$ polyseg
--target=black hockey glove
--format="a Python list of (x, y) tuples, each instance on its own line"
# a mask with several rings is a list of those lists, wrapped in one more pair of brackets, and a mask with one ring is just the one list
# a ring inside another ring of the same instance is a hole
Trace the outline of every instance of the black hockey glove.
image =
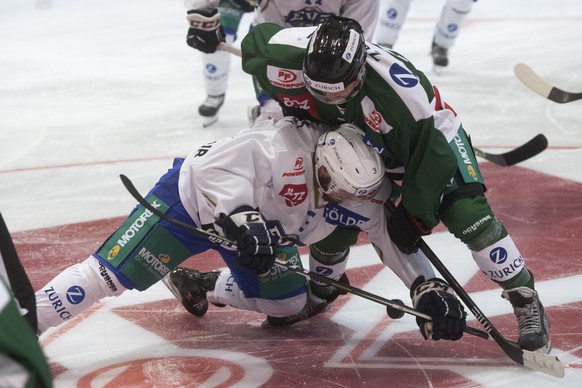
[(225, 34), (220, 22), (220, 15), (216, 9), (209, 12), (192, 10), (188, 12), (187, 18), (190, 24), (186, 40), (188, 45), (204, 53), (214, 53), (217, 49), (219, 43), (225, 41)]
[(226, 237), (237, 242), (238, 248), (238, 252), (235, 264), (243, 268), (245, 268), (257, 274), (261, 274), (267, 272), (273, 266), (276, 257), (275, 251), (278, 244), (276, 238), (271, 235), (261, 214), (257, 211), (249, 206), (244, 206), (237, 209), (224, 219), (222, 228), (223, 227)]
[(411, 296), (414, 307), (421, 312), (431, 316), (432, 320), (432, 324), (425, 319), (417, 317), (416, 320), (422, 334), (425, 339), (432, 337), (433, 340), (445, 339), (454, 341), (462, 338), (466, 324), (466, 314), (463, 306), (455, 296), (450, 286), (443, 280), (435, 278), (425, 281), (424, 277), (420, 276), (413, 283), (411, 289)]
[(424, 225), (420, 220), (409, 214), (402, 204), (401, 202), (389, 218), (387, 227), (390, 238), (400, 251), (406, 254), (410, 254), (418, 251), (420, 239), (422, 236), (431, 234), (431, 229)]

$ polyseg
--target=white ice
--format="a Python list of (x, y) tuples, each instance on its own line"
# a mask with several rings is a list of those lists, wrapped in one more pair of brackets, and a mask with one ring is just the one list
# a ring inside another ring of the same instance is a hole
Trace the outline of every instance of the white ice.
[[(170, 167), (172, 157), (185, 155), (197, 146), (220, 137), (232, 135), (247, 126), (246, 108), (255, 104), (251, 78), (240, 69), (240, 58), (233, 58), (230, 85), (218, 124), (203, 129), (196, 109), (204, 97), (200, 55), (184, 43), (187, 27), (182, 2), (165, 0), (0, 0), (0, 210), (12, 232), (126, 215), (135, 203), (117, 178), (121, 172), (129, 176), (143, 193)], [(575, 0), (483, 0), (476, 3), (450, 55), (450, 66), (442, 76), (433, 74), (428, 54), (434, 24), (444, 1), (417, 0), (412, 3), (408, 19), (395, 48), (425, 72), (463, 119), (465, 128), (471, 133), (474, 145), (492, 152), (506, 151), (543, 132), (548, 138), (551, 148), (522, 166), (582, 183), (582, 101), (565, 104), (553, 103), (527, 89), (513, 74), (513, 66), (520, 61), (526, 63), (551, 83), (567, 91), (582, 92), (582, 2)], [(479, 382), (488, 386), (507, 386), (517, 382), (524, 386), (578, 386), (579, 372), (573, 369), (559, 384), (552, 379), (527, 377), (513, 370), (496, 372), (492, 370), (468, 371), (475, 375), (482, 373)], [(245, 17), (239, 32), (243, 36), (250, 18)], [(53, 345), (48, 351), (56, 357), (63, 356)], [(468, 268), (468, 278), (476, 268)]]

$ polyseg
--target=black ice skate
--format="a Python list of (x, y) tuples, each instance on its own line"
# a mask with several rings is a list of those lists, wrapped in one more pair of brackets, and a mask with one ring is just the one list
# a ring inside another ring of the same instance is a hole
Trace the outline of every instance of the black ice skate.
[(329, 303), (324, 299), (322, 299), (314, 295), (310, 292), (308, 292), (308, 296), (306, 304), (300, 312), (294, 315), (283, 317), (279, 317), (267, 316), (267, 321), (270, 325), (275, 326), (288, 326), (307, 319), (312, 317), (320, 313), (327, 311), (331, 307), (331, 303)]
[(434, 67), (434, 71), (438, 74), (445, 67), (447, 67), (449, 62), (448, 57), (448, 49), (441, 46), (435, 43), (434, 39), (433, 39), (431, 51), (431, 56), (433, 61)]
[(199, 113), (204, 119), (203, 123), (203, 127), (207, 127), (215, 123), (218, 119), (218, 112), (224, 102), (225, 94), (214, 96), (208, 95), (204, 101), (199, 107)]
[(528, 287), (519, 287), (502, 291), (502, 297), (509, 300), (513, 307), (518, 322), (519, 334), (518, 343), (522, 349), (544, 353), (549, 353), (551, 346), (551, 342), (549, 338), (549, 320), (545, 314), (543, 306), (536, 291)]
[(220, 273), (216, 271), (208, 272), (201, 272), (196, 270), (180, 267), (176, 267), (168, 276), (163, 278), (163, 281), (182, 304), (188, 312), (199, 317), (203, 316), (208, 311), (208, 301), (206, 297), (206, 292), (213, 290)]

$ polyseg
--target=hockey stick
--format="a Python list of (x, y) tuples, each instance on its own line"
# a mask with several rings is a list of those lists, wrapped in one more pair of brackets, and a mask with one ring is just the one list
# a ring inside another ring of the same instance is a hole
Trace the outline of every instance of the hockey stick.
[[(449, 284), (475, 317), (484, 327), (487, 332), (506, 354), (510, 358), (517, 363), (526, 367), (557, 377), (564, 377), (564, 366), (558, 357), (522, 349), (513, 341), (507, 339), (500, 333), (472, 299), (434, 252), (426, 243), (423, 239), (420, 239), (419, 248), (442, 276)], [(389, 212), (393, 213), (395, 209), (393, 202), (387, 201), (385, 205)]]
[(475, 147), (473, 148), (476, 156), (480, 157), (501, 166), (511, 166), (520, 163), (537, 155), (546, 149), (548, 145), (548, 140), (543, 134), (539, 134), (522, 145), (510, 151), (500, 154), (494, 154), (483, 151)]
[(517, 363), (529, 368), (557, 377), (564, 377), (564, 366), (558, 357), (547, 354), (540, 353), (522, 349), (514, 342), (506, 339), (495, 327), (491, 322), (484, 314), (464, 289), (457, 281), (428, 245), (421, 238), (420, 248), (437, 270), (455, 291), (459, 297), (465, 304), (494, 340), (506, 354), (510, 358)]
[[(431, 317), (417, 310), (371, 293), (342, 282), (331, 279), (308, 270), (296, 265), (287, 263), (277, 259), (275, 264), (285, 268), (308, 278), (314, 279), (342, 290), (388, 307), (394, 309), (431, 321)], [(138, 203), (155, 215), (200, 237), (205, 238), (216, 244), (230, 248), (236, 248), (236, 243), (222, 236), (211, 233), (167, 216), (155, 208), (142, 197), (129, 178), (121, 173), (120, 178), (123, 184), (131, 195), (136, 199)], [(466, 333), (486, 339), (493, 339), (488, 333), (479, 329), (467, 326), (465, 330)]]
[(565, 91), (553, 86), (544, 80), (527, 65), (523, 63), (519, 63), (514, 66), (514, 72), (517, 78), (529, 88), (544, 97), (552, 101), (559, 103), (565, 103), (577, 100), (582, 99), (582, 93), (574, 93)]

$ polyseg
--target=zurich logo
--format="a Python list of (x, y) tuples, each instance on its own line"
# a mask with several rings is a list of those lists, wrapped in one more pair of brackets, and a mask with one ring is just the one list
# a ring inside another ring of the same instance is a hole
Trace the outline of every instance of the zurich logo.
[(507, 252), (504, 248), (500, 247), (496, 248), (494, 248), (490, 253), (490, 258), (493, 263), (498, 264), (502, 264), (507, 260), (508, 256)]
[(84, 300), (85, 296), (85, 292), (83, 288), (79, 286), (72, 286), (67, 290), (66, 297), (69, 303), (75, 305), (80, 303)]
[(317, 273), (323, 276), (328, 276), (332, 274), (332, 270), (331, 269), (326, 267), (322, 267), (318, 266), (316, 269), (316, 273)]
[(451, 24), (447, 25), (447, 29), (450, 33), (454, 32), (458, 30), (458, 25), (453, 23), (454, 24)]
[(389, 68), (389, 73), (393, 81), (400, 86), (407, 88), (411, 88), (417, 85), (419, 81), (418, 78), (400, 65), (395, 63)]
[(398, 15), (397, 9), (391, 8), (387, 11), (387, 17), (390, 19), (395, 19)]
[(215, 65), (211, 64), (207, 64), (206, 67), (206, 71), (209, 73), (215, 73), (217, 71), (217, 67)]

